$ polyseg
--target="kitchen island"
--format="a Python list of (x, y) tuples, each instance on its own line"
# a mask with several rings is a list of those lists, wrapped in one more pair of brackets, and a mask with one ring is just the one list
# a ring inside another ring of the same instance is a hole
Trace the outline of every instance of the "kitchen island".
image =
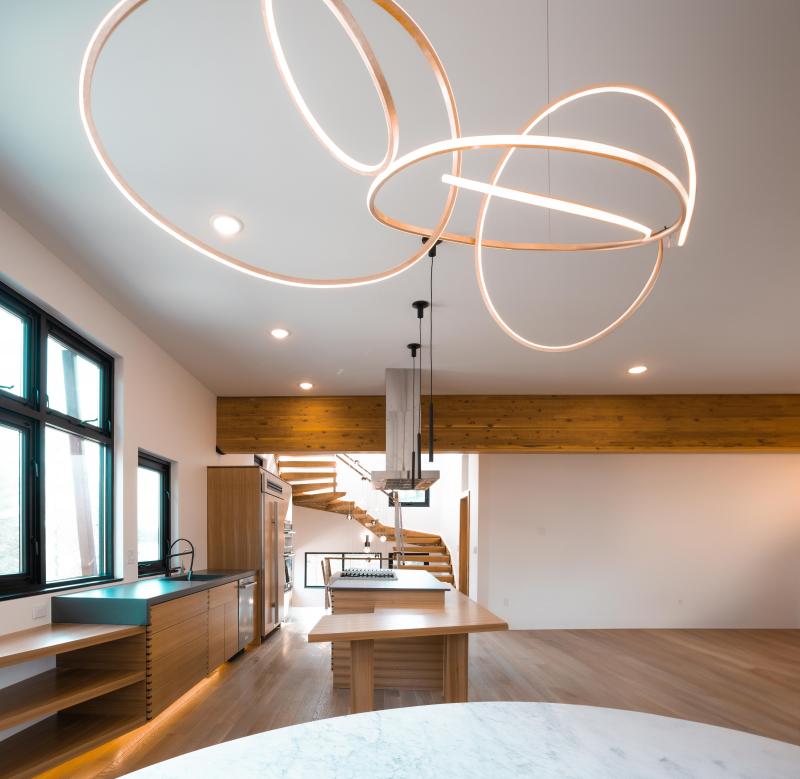
[[(445, 595), (450, 586), (437, 580), (433, 575), (423, 571), (397, 570), (397, 580), (350, 578), (337, 573), (331, 576), (329, 586), (333, 615), (367, 613), (385, 608), (418, 610), (443, 608)], [(444, 654), (444, 641), (441, 635), (409, 638), (376, 640), (374, 646), (374, 685), (376, 689), (442, 689)], [(333, 687), (351, 688), (351, 649), (349, 641), (337, 641), (332, 644)]]

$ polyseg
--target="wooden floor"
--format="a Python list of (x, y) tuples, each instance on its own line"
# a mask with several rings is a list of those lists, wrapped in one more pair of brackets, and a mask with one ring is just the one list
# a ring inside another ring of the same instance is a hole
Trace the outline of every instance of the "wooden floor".
[[(563, 702), (639, 710), (725, 726), (800, 744), (800, 630), (558, 630), (479, 634), (470, 637), (470, 700), (517, 700)], [(331, 690), (329, 645), (306, 643), (305, 634), (321, 612), (299, 614), (311, 610), (296, 610), (297, 621), (281, 629), (263, 645), (228, 664), (148, 725), (50, 773), (46, 777), (115, 777), (169, 757), (226, 740), (284, 726), (347, 713), (349, 693)], [(441, 702), (438, 692), (376, 691), (376, 707), (384, 708)]]

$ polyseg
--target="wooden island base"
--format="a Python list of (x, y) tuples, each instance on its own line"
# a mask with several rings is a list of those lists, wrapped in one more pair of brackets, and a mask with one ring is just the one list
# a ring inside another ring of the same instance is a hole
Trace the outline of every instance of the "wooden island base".
[[(433, 597), (420, 606), (405, 606), (400, 603), (404, 598), (390, 597), (391, 606), (380, 605), (380, 596), (375, 597), (370, 609), (365, 597), (359, 611), (344, 613), (336, 610), (336, 595), (334, 595), (334, 613), (323, 617), (308, 634), (308, 642), (333, 642), (334, 686), (349, 686), (351, 691), (351, 713), (374, 709), (374, 689), (398, 687), (417, 689), (442, 689), (445, 702), (466, 702), (468, 686), (468, 633), (507, 630), (507, 623), (457, 591), (441, 591), (441, 606), (435, 606)], [(421, 574), (437, 582), (430, 574)]]

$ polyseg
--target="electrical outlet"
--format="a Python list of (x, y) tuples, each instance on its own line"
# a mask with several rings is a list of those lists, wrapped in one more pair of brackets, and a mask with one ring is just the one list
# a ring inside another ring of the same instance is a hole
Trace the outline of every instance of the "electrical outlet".
[(503, 606), (508, 607), (509, 605), (509, 598), (504, 598), (503, 601)]
[(137, 563), (136, 556), (136, 551), (133, 549), (128, 549), (126, 557), (126, 564), (133, 565)]
[(545, 536), (547, 533), (547, 528), (545, 527), (539, 527), (538, 530), (538, 534), (541, 536)]
[(46, 619), (48, 615), (48, 609), (47, 602), (39, 605), (34, 606), (32, 614), (33, 619), (36, 620)]

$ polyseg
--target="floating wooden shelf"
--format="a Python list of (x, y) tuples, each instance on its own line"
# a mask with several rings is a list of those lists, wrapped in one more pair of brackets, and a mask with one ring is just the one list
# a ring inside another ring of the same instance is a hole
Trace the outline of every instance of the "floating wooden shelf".
[(74, 623), (54, 623), (49, 625), (16, 632), (0, 637), (0, 667), (12, 665), (47, 656), (51, 656), (144, 633), (145, 626), (84, 624)]
[(144, 680), (145, 671), (70, 668), (55, 668), (0, 690), (0, 730), (47, 715)]
[(60, 764), (133, 729), (145, 723), (145, 715), (119, 717), (99, 715), (60, 713), (52, 716), (0, 742), (0, 763), (3, 779), (14, 779), (33, 776), (42, 771)]
[(10, 634), (0, 638), (0, 666), (8, 666), (45, 657), (55, 657), (56, 667), (23, 680), (0, 690), (0, 730), (46, 717), (0, 742), (0, 775), (4, 777), (32, 777), (132, 729), (146, 722), (146, 639), (144, 626), (56, 623)]

